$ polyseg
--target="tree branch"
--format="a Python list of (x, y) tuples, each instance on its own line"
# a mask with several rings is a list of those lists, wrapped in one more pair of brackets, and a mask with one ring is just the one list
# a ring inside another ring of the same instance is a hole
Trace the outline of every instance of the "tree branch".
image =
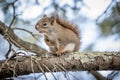
[(11, 28), (7, 26), (3, 23), (0, 21), (0, 34), (4, 36), (5, 39), (9, 41), (9, 42), (13, 44), (17, 47), (23, 50), (35, 53), (38, 55), (42, 55), (43, 54), (48, 53), (48, 52), (35, 44), (24, 41), (17, 36), (16, 37), (16, 33), (15, 35), (13, 29), (11, 29)]
[(92, 70), (120, 70), (120, 52), (91, 52), (87, 53), (83, 52), (79, 53), (81, 52), (77, 52), (73, 54), (70, 54), (67, 56), (64, 55), (60, 57), (53, 57), (45, 58), (44, 56), (44, 58), (32, 56), (20, 57), (9, 60), (5, 61), (7, 60), (0, 61), (0, 78), (12, 77), (13, 75), (14, 72), (15, 74), (15, 76), (23, 75), (32, 73), (35, 72), (33, 73), (44, 72), (51, 72), (66, 71), (64, 72), (69, 71), (74, 71), (87, 70), (91, 71)]
[(35, 36), (38, 34), (32, 34), (34, 33), (30, 31), (25, 29), (19, 28), (11, 28), (14, 30), (21, 30), (27, 32), (33, 37), (37, 40), (38, 40)]
[(98, 23), (98, 21), (103, 15), (107, 13), (107, 12), (110, 8), (115, 0), (112, 0), (111, 2), (103, 13), (99, 16), (98, 17), (96, 20)]
[(99, 73), (100, 72), (94, 71), (88, 71), (93, 74), (94, 77), (98, 80), (107, 80), (107, 78), (106, 78)]
[(11, 27), (16, 17), (15, 6), (15, 2), (17, 2), (17, 0), (15, 0), (15, 1), (11, 3), (11, 4), (13, 8), (13, 18), (9, 26), (10, 27)]

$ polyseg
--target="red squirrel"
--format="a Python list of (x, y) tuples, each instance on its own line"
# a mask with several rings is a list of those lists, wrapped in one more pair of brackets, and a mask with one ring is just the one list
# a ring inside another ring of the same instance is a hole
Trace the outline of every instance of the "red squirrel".
[[(47, 17), (45, 14), (42, 19), (39, 20), (35, 26), (36, 30), (40, 32), (38, 33), (40, 33), (44, 34), (45, 38), (45, 40), (46, 44), (50, 47), (54, 47), (55, 51), (55, 53), (58, 55), (56, 56), (60, 56), (64, 53), (70, 52), (74, 52), (79, 50), (80, 40), (79, 30), (78, 27), (77, 27), (62, 19), (58, 19), (60, 18), (55, 16)], [(51, 51), (52, 53), (52, 48)]]

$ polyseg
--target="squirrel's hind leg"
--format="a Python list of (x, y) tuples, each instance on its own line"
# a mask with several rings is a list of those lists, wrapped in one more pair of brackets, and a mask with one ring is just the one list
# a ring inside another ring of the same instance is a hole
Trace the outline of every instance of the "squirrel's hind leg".
[(75, 43), (68, 43), (63, 50), (63, 52), (70, 52), (74, 51), (75, 47)]
[(58, 49), (56, 53), (57, 53), (57, 56), (60, 56), (64, 53), (68, 53), (74, 51), (75, 47), (75, 44), (73, 43), (69, 43), (63, 48), (65, 49), (59, 48)]

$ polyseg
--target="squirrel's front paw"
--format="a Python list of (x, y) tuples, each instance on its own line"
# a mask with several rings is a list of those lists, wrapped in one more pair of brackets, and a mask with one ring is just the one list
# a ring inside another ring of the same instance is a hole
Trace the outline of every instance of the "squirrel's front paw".
[(64, 50), (59, 50), (56, 52), (57, 56), (61, 56), (62, 54), (72, 52), (69, 50), (62, 51)]
[(58, 49), (56, 53), (58, 55), (56, 56), (61, 56), (63, 52), (62, 53), (62, 49)]

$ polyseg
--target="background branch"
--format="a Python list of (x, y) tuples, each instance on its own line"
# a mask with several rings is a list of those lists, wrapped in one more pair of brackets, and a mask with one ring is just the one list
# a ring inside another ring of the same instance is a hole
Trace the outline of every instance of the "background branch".
[(98, 80), (107, 80), (107, 78), (103, 77), (101, 74), (96, 71), (90, 71), (88, 72), (92, 73), (93, 76)]
[(15, 2), (17, 2), (17, 0), (15, 0), (15, 1), (11, 3), (11, 4), (13, 8), (13, 18), (9, 26), (10, 28), (12, 26), (13, 22), (14, 22), (16, 17), (15, 6)]
[(9, 48), (5, 56), (7, 59), (10, 53), (12, 48), (12, 45), (8, 40), (9, 44)]
[(37, 41), (38, 39), (34, 36), (37, 36), (37, 34), (33, 34), (34, 33), (30, 31), (25, 29), (19, 28), (11, 28), (14, 30), (21, 30), (29, 33), (30, 35), (31, 33), (31, 36), (35, 38)]
[(114, 71), (112, 72), (107, 76), (107, 80), (113, 80), (115, 76), (119, 74), (119, 71)]
[(97, 22), (104, 14), (108, 13), (107, 12), (110, 8), (114, 2), (116, 0), (112, 0), (111, 2), (103, 13), (99, 16), (98, 17), (96, 20)]
[(45, 53), (49, 53), (48, 52), (35, 44), (24, 41), (21, 39), (15, 34), (14, 33), (13, 29), (10, 28), (5, 25), (4, 23), (0, 22), (0, 34), (6, 37), (4, 38), (8, 40), (11, 41), (9, 42), (13, 44), (20, 49), (23, 50), (30, 52), (36, 53), (38, 55), (44, 55)]

